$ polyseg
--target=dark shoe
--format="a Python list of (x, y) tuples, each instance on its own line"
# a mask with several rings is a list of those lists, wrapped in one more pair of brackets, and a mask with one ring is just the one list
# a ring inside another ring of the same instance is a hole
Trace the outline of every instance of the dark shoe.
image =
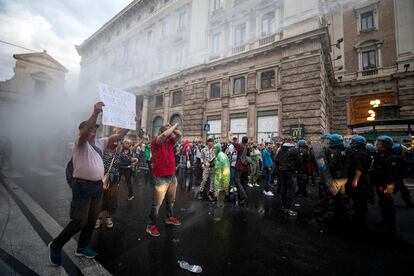
[(215, 196), (213, 195), (215, 194), (210, 192), (208, 196), (209, 201), (212, 202), (216, 201), (217, 200)]
[(56, 249), (51, 247), (52, 242), (51, 241), (48, 245), (49, 251), (49, 260), (52, 265), (56, 266), (60, 266), (62, 262), (61, 249)]
[(89, 259), (92, 259), (96, 257), (97, 255), (96, 251), (94, 251), (91, 247), (87, 246), (85, 248), (81, 248), (79, 249), (75, 252), (75, 256), (81, 257), (85, 257)]
[(160, 236), (160, 234), (158, 230), (156, 225), (148, 225), (146, 229), (146, 232), (150, 235), (154, 237), (156, 237)]

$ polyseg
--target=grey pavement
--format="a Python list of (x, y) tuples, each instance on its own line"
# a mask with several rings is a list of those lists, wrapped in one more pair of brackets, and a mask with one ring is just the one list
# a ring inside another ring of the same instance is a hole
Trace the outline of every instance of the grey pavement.
[[(48, 250), (47, 246), (22, 212), (14, 200), (3, 185), (0, 185), (0, 223), (1, 227), (0, 231), (0, 248), (7, 254), (9, 259), (14, 258), (14, 269), (4, 262), (2, 266), (5, 269), (0, 269), (0, 274), (18, 275), (20, 270), (31, 271), (40, 275), (68, 275), (62, 266), (57, 268), (50, 265), (48, 261)], [(20, 268), (15, 267), (16, 261), (21, 263)]]
[[(1, 212), (0, 225), (5, 225), (2, 231), (4, 237), (0, 236), (0, 247), (10, 255), (18, 260), (21, 266), (25, 266), (40, 275), (68, 275), (63, 267), (56, 268), (50, 265), (48, 258), (48, 251), (47, 244), (51, 239), (51, 237), (56, 237), (63, 228), (16, 183), (12, 178), (2, 178), (0, 194), (1, 196), (0, 207)], [(70, 260), (69, 262), (72, 266), (69, 274), (98, 275), (112, 275), (96, 261), (74, 256), (77, 246), (76, 241), (72, 239), (64, 246), (64, 251)], [(43, 169), (40, 172), (42, 176), (53, 176), (53, 173)], [(12, 172), (7, 172), (15, 178), (21, 178), (22, 173)], [(66, 186), (67, 190), (62, 189), (65, 196), (70, 196), (70, 190)], [(18, 199), (22, 205), (19, 207), (14, 198)], [(68, 206), (65, 204), (66, 213), (70, 212)], [(27, 210), (29, 214), (22, 212), (21, 208)], [(64, 215), (64, 219), (68, 222), (68, 215)], [(39, 236), (39, 232), (43, 232), (43, 239)], [(30, 171), (38, 172), (38, 170), (29, 168)], [(31, 222), (26, 216), (31, 217)], [(37, 225), (37, 229), (34, 228), (33, 225)], [(56, 193), (52, 193), (54, 198)]]

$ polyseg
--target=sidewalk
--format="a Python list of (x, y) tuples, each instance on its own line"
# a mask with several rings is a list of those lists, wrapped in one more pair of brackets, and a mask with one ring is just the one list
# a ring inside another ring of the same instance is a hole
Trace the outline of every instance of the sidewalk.
[(1, 257), (0, 272), (1, 275), (13, 275), (17, 274), (24, 275), (30, 274), (49, 275), (68, 275), (62, 266), (57, 268), (50, 266), (48, 259), (48, 250), (47, 246), (22, 212), (16, 203), (2, 184), (0, 186), (0, 223), (1, 227), (0, 231), (0, 253)]
[(48, 257), (48, 249), (47, 244), (51, 239), (59, 234), (62, 228), (57, 222), (14, 182), (0, 175), (0, 275), (100, 275), (111, 275), (107, 270), (100, 265), (97, 261), (73, 256), (77, 246), (75, 239), (70, 240), (65, 246), (63, 250), (63, 266), (57, 268), (50, 265)]

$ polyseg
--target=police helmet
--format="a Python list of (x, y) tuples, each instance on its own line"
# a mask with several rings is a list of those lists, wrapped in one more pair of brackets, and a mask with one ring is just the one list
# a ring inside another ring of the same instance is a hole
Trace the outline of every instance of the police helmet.
[(380, 141), (384, 143), (388, 149), (392, 149), (394, 143), (393, 142), (392, 138), (386, 135), (382, 135), (377, 138), (377, 141)]
[(366, 147), (367, 143), (366, 139), (363, 136), (359, 135), (352, 135), (351, 140), (351, 145), (353, 146)]
[(403, 148), (401, 144), (394, 144), (392, 147), (393, 152), (397, 154), (402, 154), (403, 150)]
[(366, 148), (368, 151), (368, 153), (374, 154), (372, 153), (377, 153), (377, 149), (374, 145), (370, 144), (368, 144), (367, 143)]
[(344, 141), (342, 136), (338, 134), (331, 134), (328, 139), (330, 140), (330, 145), (333, 146), (343, 145), (343, 143)]
[(307, 143), (304, 139), (300, 139), (298, 142), (298, 146), (301, 147), (307, 147)]
[(329, 133), (324, 133), (326, 134), (322, 134), (320, 137), (320, 139), (329, 139), (329, 138), (331, 134)]

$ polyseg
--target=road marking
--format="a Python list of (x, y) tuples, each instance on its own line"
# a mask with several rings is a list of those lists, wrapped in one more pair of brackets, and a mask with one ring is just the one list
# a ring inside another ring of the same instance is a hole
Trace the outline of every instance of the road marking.
[(48, 171), (39, 167), (35, 166), (29, 166), (28, 169), (32, 172), (41, 176), (53, 176), (57, 174)]
[(9, 171), (11, 170), (4, 170), (0, 172), (6, 177), (9, 178), (20, 178), (25, 177), (22, 174), (17, 171), (13, 170)]
[[(10, 179), (4, 179), (4, 184), (8, 186), (8, 191), (14, 194), (31, 213), (38, 222), (51, 237), (55, 237), (64, 229), (41, 207), (25, 192), (13, 181)], [(63, 250), (71, 260), (85, 276), (111, 276), (111, 274), (98, 262), (94, 259), (80, 258), (76, 257), (74, 254), (77, 248), (77, 243), (74, 239), (70, 239), (66, 244)]]

